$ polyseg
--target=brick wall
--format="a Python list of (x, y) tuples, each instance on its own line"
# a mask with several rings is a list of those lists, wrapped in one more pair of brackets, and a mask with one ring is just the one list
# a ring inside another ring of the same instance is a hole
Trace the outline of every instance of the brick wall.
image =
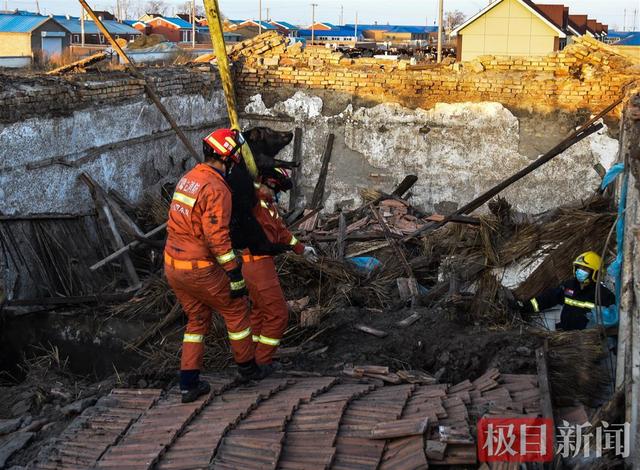
[(615, 49), (590, 39), (580, 39), (563, 51), (540, 57), (519, 58), (483, 56), (472, 62), (419, 65), (410, 65), (408, 61), (391, 61), (371, 59), (350, 59), (337, 52), (318, 46), (303, 49), (300, 44), (287, 47), (283, 38), (271, 32), (234, 46), (231, 56), (236, 64), (236, 74), (240, 92), (245, 96), (272, 88), (287, 86), (296, 88), (334, 90), (369, 98), (376, 102), (398, 102), (406, 106), (428, 108), (439, 102), (496, 101), (510, 107), (544, 112), (558, 109), (572, 111), (580, 109), (599, 110), (624, 94), (625, 85), (640, 78), (640, 67), (629, 58), (615, 52)]
[[(0, 74), (0, 122), (12, 122), (34, 117), (44, 117), (54, 115), (68, 115), (74, 111), (97, 105), (112, 105), (135, 100), (146, 99), (143, 82), (123, 72), (109, 72), (101, 74), (90, 74), (72, 75), (65, 77), (50, 77), (42, 76), (20, 77)], [(212, 89), (220, 88), (217, 75), (206, 66), (192, 69), (181, 67), (155, 68), (144, 69), (143, 73), (155, 86), (160, 96), (204, 94), (210, 96)]]

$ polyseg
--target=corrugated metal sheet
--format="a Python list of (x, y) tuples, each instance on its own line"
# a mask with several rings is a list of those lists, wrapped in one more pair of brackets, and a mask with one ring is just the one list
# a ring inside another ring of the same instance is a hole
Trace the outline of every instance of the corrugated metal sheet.
[(26, 15), (0, 15), (0, 32), (29, 33), (50, 19), (48, 16)]
[[(103, 20), (102, 22), (110, 33), (115, 35), (134, 34), (141, 34), (139, 31), (126, 24), (111, 20)], [(68, 18), (65, 16), (54, 16), (54, 19), (72, 34), (81, 34), (81, 23), (79, 18), (73, 17)], [(99, 30), (93, 21), (85, 20), (85, 34), (99, 34)]]
[(626, 46), (640, 46), (640, 33), (636, 32), (616, 43), (615, 45)]

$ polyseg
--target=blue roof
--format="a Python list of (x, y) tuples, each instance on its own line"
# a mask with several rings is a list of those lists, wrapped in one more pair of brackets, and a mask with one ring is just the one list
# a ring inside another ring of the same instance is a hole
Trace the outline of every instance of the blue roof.
[(616, 43), (613, 45), (632, 46), (640, 46), (640, 32), (635, 32), (630, 35)]
[(262, 29), (270, 30), (274, 30), (277, 28), (276, 27), (269, 23), (265, 21), (254, 20), (252, 19), (247, 19), (249, 20), (245, 20), (241, 23), (248, 22), (252, 22), (258, 25), (262, 25)]
[(297, 30), (300, 28), (290, 23), (283, 21), (272, 21), (272, 23), (276, 23), (281, 26), (289, 30)]
[(609, 30), (607, 34), (609, 38), (625, 38), (636, 33), (629, 31), (617, 31)]
[[(358, 27), (358, 31), (373, 30), (392, 32), (403, 33), (428, 33), (437, 32), (437, 26), (425, 26), (403, 25), (392, 25), (360, 24), (356, 26)], [(355, 24), (347, 24), (346, 27), (353, 28), (355, 27)]]
[(388, 32), (405, 33), (409, 33), (418, 34), (436, 32), (438, 30), (437, 26), (393, 26)]
[[(393, 25), (386, 25), (366, 24), (357, 24), (358, 30), (370, 30), (387, 31), (394, 27)], [(345, 27), (354, 28), (355, 28), (356, 24), (346, 24)]]
[(48, 16), (28, 15), (4, 15), (0, 15), (0, 32), (29, 33), (50, 19)]
[[(120, 23), (113, 20), (102, 20), (102, 22), (108, 31), (113, 34), (141, 34), (139, 31), (125, 23)], [(81, 23), (78, 17), (68, 17), (60, 15), (61, 16), (54, 16), (54, 18), (61, 26), (72, 34), (81, 34)], [(86, 34), (99, 34), (99, 29), (93, 21), (89, 20), (85, 20), (84, 25)]]
[[(316, 38), (327, 37), (355, 37), (355, 30), (351, 28), (336, 28), (329, 30), (314, 30), (314, 35)], [(297, 33), (302, 37), (312, 37), (312, 29), (302, 29)], [(363, 35), (359, 29), (358, 32), (358, 36), (360, 37)]]
[(159, 16), (148, 21), (147, 23), (156, 20), (161, 19), (174, 25), (182, 29), (191, 28), (192, 28), (192, 23), (186, 21), (181, 18), (177, 17), (169, 17)]

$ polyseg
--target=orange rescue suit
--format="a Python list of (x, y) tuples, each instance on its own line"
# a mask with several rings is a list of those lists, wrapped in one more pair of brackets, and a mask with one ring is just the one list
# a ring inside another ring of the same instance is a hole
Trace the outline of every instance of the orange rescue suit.
[[(268, 364), (272, 362), (274, 354), (280, 342), (288, 321), (288, 307), (278, 277), (273, 256), (254, 256), (246, 249), (243, 258), (242, 272), (248, 289), (252, 305), (251, 310), (251, 325), (253, 341), (256, 343), (255, 360), (257, 364)], [(277, 207), (271, 197), (259, 192), (259, 203), (253, 208), (253, 214), (262, 227), (269, 241), (274, 244), (289, 244), (295, 253), (300, 254), (304, 251), (304, 245), (293, 236), (278, 213)]]
[(202, 368), (204, 352), (204, 338), (210, 329), (212, 310), (219, 312), (225, 321), (234, 358), (237, 363), (244, 363), (253, 360), (254, 348), (251, 336), (249, 307), (244, 299), (231, 299), (230, 294), (230, 280), (226, 273), (238, 267), (238, 263), (232, 247), (229, 229), (232, 205), (231, 193), (221, 172), (206, 164), (201, 163), (185, 174), (177, 185), (170, 207), (167, 231), (168, 236), (165, 248), (165, 272), (169, 283), (181, 304), (188, 320), (183, 342), (181, 365), (181, 370), (198, 370)]

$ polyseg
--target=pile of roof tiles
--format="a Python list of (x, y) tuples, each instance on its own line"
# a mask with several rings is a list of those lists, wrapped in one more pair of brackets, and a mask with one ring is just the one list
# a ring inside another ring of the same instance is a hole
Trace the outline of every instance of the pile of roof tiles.
[[(474, 381), (465, 380), (457, 385), (412, 383), (390, 385), (380, 378), (320, 377), (272, 378), (246, 385), (240, 385), (225, 377), (209, 377), (213, 392), (194, 403), (183, 405), (175, 388), (166, 393), (159, 390), (115, 390), (76, 419), (47, 452), (42, 451), (30, 467), (38, 469), (73, 469), (82, 468), (157, 469), (170, 470), (212, 468), (221, 469), (423, 469), (431, 465), (470, 465), (476, 463), (474, 424), (479, 417), (489, 414), (514, 417), (540, 414), (540, 399), (536, 376), (502, 374), (493, 369)], [(378, 375), (384, 375), (385, 370), (377, 369)]]

